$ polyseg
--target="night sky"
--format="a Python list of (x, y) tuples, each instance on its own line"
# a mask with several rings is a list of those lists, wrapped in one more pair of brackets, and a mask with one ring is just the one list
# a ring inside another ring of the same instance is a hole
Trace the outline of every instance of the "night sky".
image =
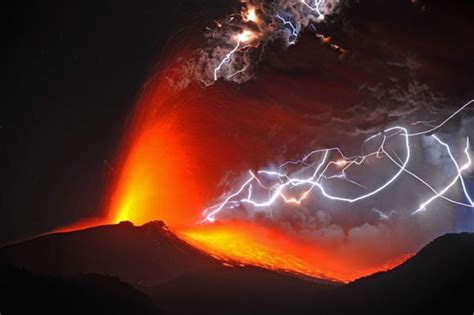
[(2, 182), (0, 243), (33, 236), (98, 212), (114, 166), (114, 161), (127, 118), (142, 84), (160, 55), (160, 51), (171, 33), (203, 15), (205, 4), (200, 1), (174, 1), (172, 6), (162, 1), (110, 1), (65, 3), (61, 1), (35, 1), (26, 3), (16, 2), (15, 6), (5, 11), (7, 39), (7, 56), (5, 60), (7, 72), (7, 85), (0, 118)]
[[(127, 127), (128, 115), (143, 84), (158, 60), (168, 39), (182, 27), (198, 25), (229, 10), (231, 1), (183, 1), (174, 2), (149, 1), (105, 1), (90, 3), (77, 2), (66, 4), (59, 1), (19, 3), (5, 12), (7, 55), (5, 59), (7, 74), (5, 96), (0, 117), (2, 193), (0, 219), (0, 244), (34, 236), (100, 213), (104, 197), (111, 185), (111, 180), (115, 173), (120, 141)], [(461, 1), (422, 1), (413, 5), (409, 1), (399, 1), (405, 6), (414, 5), (417, 12), (426, 12), (427, 26), (419, 25), (414, 29), (403, 25), (405, 19), (415, 18), (397, 15), (402, 11), (384, 9), (383, 1), (377, 1), (374, 8), (366, 6), (354, 10), (353, 18), (357, 27), (357, 17), (366, 14), (367, 23), (357, 29), (374, 36), (387, 35), (386, 51), (411, 51), (421, 56), (426, 67), (417, 74), (454, 105), (473, 97), (472, 79), (474, 75), (472, 20), (473, 1)], [(275, 58), (266, 65), (276, 72), (298, 67), (294, 64), (279, 65)], [(346, 45), (350, 48), (365, 46), (356, 38), (350, 38)], [(471, 21), (467, 32), (462, 28)], [(368, 58), (378, 58), (367, 51)], [(397, 41), (397, 46), (391, 46), (391, 40)], [(344, 100), (338, 96), (336, 103)], [(473, 217), (466, 211), (466, 217)]]

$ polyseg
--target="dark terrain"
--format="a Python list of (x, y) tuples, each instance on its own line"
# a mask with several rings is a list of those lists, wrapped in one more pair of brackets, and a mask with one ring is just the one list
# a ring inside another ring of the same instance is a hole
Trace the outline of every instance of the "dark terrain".
[(59, 305), (68, 305), (75, 313), (126, 314), (146, 314), (163, 312), (167, 314), (291, 314), (420, 314), (424, 313), (472, 314), (474, 310), (473, 290), (470, 286), (474, 281), (474, 234), (448, 234), (433, 241), (412, 258), (400, 266), (390, 271), (376, 274), (345, 285), (323, 281), (315, 281), (253, 267), (226, 267), (220, 262), (196, 250), (180, 240), (161, 222), (153, 222), (137, 228), (129, 223), (97, 227), (75, 232), (47, 235), (0, 249), (2, 299), (0, 306), (1, 314), (32, 313), (60, 313)]
[(35, 275), (27, 271), (14, 268), (10, 266), (3, 265), (0, 269), (0, 289), (1, 301), (0, 305), (2, 314), (140, 314), (144, 315), (151, 314), (162, 314), (149, 297), (125, 283), (116, 278), (95, 274), (81, 274), (69, 276), (55, 276)]

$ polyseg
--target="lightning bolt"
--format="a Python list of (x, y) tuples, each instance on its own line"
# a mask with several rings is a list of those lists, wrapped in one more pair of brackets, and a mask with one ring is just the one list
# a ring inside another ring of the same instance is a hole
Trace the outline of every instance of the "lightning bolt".
[(323, 0), (314, 0), (314, 6), (313, 6), (306, 2), (306, 0), (301, 0), (301, 3), (311, 10), (317, 13), (319, 18), (324, 19), (324, 15), (321, 10), (321, 6), (323, 5), (325, 1)]
[(278, 13), (275, 17), (282, 22), (282, 24), (290, 27), (291, 29), (291, 36), (294, 37), (294, 40), (289, 42), (290, 46), (291, 45), (295, 44), (296, 40), (297, 36), (298, 38), (298, 33), (299, 33), (297, 29), (290, 20), (287, 20), (284, 18), (279, 14)]
[(376, 213), (384, 220), (390, 220), (390, 218), (391, 218), (393, 214), (397, 214), (399, 213), (395, 211), (391, 211), (388, 215), (381, 211), (375, 208), (372, 208), (372, 211)]
[[(443, 188), (439, 191), (434, 188), (425, 180), (407, 168), (412, 155), (410, 143), (411, 138), (428, 134), (437, 131), (454, 117), (474, 103), (474, 98), (452, 114), (438, 125), (426, 130), (414, 133), (410, 133), (406, 128), (399, 126), (389, 128), (364, 140), (364, 145), (378, 141), (380, 142), (376, 150), (364, 155), (346, 156), (341, 149), (336, 147), (332, 148), (313, 150), (299, 161), (288, 161), (280, 165), (277, 171), (269, 170), (259, 170), (256, 174), (249, 170), (249, 176), (237, 190), (226, 197), (221, 203), (204, 210), (203, 214), (204, 218), (202, 222), (214, 222), (218, 213), (224, 209), (231, 209), (243, 204), (251, 205), (254, 209), (269, 208), (279, 200), (289, 204), (300, 205), (310, 194), (314, 189), (318, 190), (323, 197), (329, 200), (347, 203), (355, 203), (373, 197), (386, 189), (400, 177), (403, 172), (410, 175), (432, 191), (433, 195), (422, 202), (419, 208), (411, 213), (413, 215), (425, 211), (430, 204), (440, 198), (457, 205), (474, 208), (473, 198), (469, 194), (462, 175), (473, 163), (469, 153), (470, 141), (467, 137), (464, 151), (467, 160), (460, 166), (452, 153), (450, 146), (434, 134), (430, 135), (438, 144), (445, 148), (452, 163), (456, 169), (456, 176)], [(349, 178), (348, 173), (351, 168), (360, 166), (370, 158), (380, 159), (387, 158), (397, 167), (397, 171), (383, 183), (376, 187), (371, 189)], [(354, 197), (331, 193), (325, 182), (332, 180), (344, 180), (366, 191)], [(395, 159), (386, 149), (386, 142), (395, 137), (401, 137), (404, 149), (404, 155), (401, 159), (394, 150)], [(467, 202), (456, 201), (444, 196), (459, 181)], [(306, 177), (289, 175), (285, 170), (289, 167), (303, 165), (300, 171), (311, 168), (311, 174)], [(260, 200), (254, 197), (255, 186), (268, 192), (268, 197)], [(285, 191), (297, 188), (304, 188), (302, 192), (294, 196), (287, 196)], [(394, 211), (388, 215), (377, 209), (371, 209), (385, 220), (390, 219)], [(263, 184), (262, 178), (276, 179), (277, 183), (269, 187)], [(329, 174), (335, 169), (340, 169), (336, 174)]]
[(241, 44), (241, 40), (239, 38), (234, 48), (228, 53), (225, 56), (220, 62), (214, 70), (214, 81), (217, 81), (218, 79), (218, 74), (224, 64), (229, 63), (234, 53), (239, 49)]
[[(301, 0), (302, 7), (298, 2), (282, 2), (268, 10), (257, 11), (257, 7), (249, 2), (241, 1), (244, 6), (241, 12), (232, 15), (224, 22), (217, 22), (217, 30), (209, 29), (212, 38), (219, 38), (218, 44), (214, 47), (212, 56), (219, 55), (219, 60), (213, 70), (208, 75), (210, 80), (199, 80), (207, 86), (211, 85), (221, 77), (227, 80), (232, 80), (237, 75), (246, 71), (249, 65), (243, 64), (236, 65), (240, 70), (230, 73), (230, 65), (234, 65), (238, 62), (234, 55), (239, 54), (247, 57), (248, 47), (264, 47), (265, 43), (274, 39), (276, 37), (271, 33), (275, 32), (274, 22), (281, 22), (284, 28), (289, 28), (291, 34), (288, 40), (289, 45), (295, 44), (297, 38), (301, 27), (311, 26), (310, 21), (315, 22), (321, 22), (324, 18), (323, 9), (329, 14), (333, 8), (323, 7), (325, 0), (314, 0), (314, 3), (310, 3), (305, 0)], [(294, 22), (290, 19), (283, 16), (277, 12), (285, 12), (290, 15), (294, 10), (298, 16), (305, 16), (304, 22), (302, 22), (300, 17), (298, 23)], [(223, 54), (220, 45), (222, 39), (232, 47), (229, 52)], [(232, 34), (229, 38), (226, 31), (232, 29), (237, 29), (244, 30), (239, 34)], [(331, 44), (333, 48), (340, 49), (337, 45)], [(224, 74), (221, 73), (226, 69), (226, 64), (228, 72)], [(235, 18), (238, 16), (242, 18)]]
[(449, 191), (450, 188), (456, 184), (456, 182), (460, 181), (465, 196), (469, 202), (468, 207), (474, 207), (473, 201), (472, 200), (468, 193), (462, 176), (462, 172), (468, 168), (472, 164), (471, 158), (469, 154), (469, 138), (466, 139), (466, 146), (464, 152), (467, 157), (467, 161), (460, 167), (453, 156), (449, 145), (439, 139), (435, 134), (431, 136), (440, 144), (445, 147), (448, 153), (450, 158), (457, 170), (457, 174), (453, 180), (442, 190), (421, 204), (421, 206), (415, 211), (412, 213), (415, 214), (424, 211), (426, 211), (426, 207), (435, 200), (442, 196)]

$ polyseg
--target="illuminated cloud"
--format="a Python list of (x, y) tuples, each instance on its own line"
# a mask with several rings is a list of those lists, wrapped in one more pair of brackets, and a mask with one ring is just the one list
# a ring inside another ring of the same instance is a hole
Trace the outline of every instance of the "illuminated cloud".
[(187, 61), (181, 70), (181, 78), (174, 83), (177, 88), (182, 88), (194, 80), (202, 83), (206, 86), (212, 85), (216, 81), (221, 79), (237, 83), (243, 83), (253, 78), (259, 61), (264, 53), (266, 47), (270, 42), (279, 41), (286, 47), (296, 43), (300, 32), (311, 25), (315, 25), (324, 21), (327, 16), (335, 13), (339, 0), (281, 0), (277, 1), (259, 0), (241, 0), (241, 12), (229, 16), (216, 22), (216, 25), (205, 34), (205, 45), (196, 50), (192, 59)]

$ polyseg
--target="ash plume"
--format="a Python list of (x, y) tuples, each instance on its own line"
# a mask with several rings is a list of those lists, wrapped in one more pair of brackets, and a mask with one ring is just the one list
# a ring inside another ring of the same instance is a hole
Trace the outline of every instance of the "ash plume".
[(271, 42), (278, 41), (286, 48), (296, 43), (301, 31), (308, 27), (316, 29), (318, 24), (324, 22), (326, 18), (337, 11), (339, 0), (241, 0), (241, 12), (230, 15), (221, 20), (215, 22), (215, 27), (208, 29), (204, 36), (204, 45), (195, 51), (192, 58), (184, 63), (180, 70), (180, 79), (173, 83), (175, 88), (180, 89), (185, 87), (192, 81), (197, 81), (209, 87), (216, 81), (221, 79), (239, 84), (250, 80), (254, 77), (257, 65), (263, 54), (267, 45)]

